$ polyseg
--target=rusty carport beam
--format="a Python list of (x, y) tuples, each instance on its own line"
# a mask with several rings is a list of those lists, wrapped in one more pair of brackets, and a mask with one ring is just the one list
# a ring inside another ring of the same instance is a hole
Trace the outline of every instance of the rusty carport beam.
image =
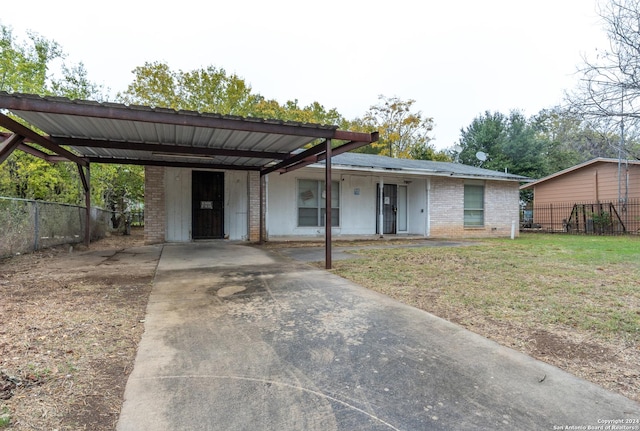
[[(359, 142), (353, 141), (345, 143), (331, 150), (331, 157), (338, 155), (369, 144), (378, 140), (378, 132), (375, 132), (370, 135), (372, 140), (370, 143), (369, 141)], [(326, 152), (321, 152), (314, 156), (306, 158), (281, 169), (281, 173), (287, 173), (326, 159), (327, 157)]]
[(22, 136), (14, 133), (4, 141), (0, 143), (0, 164), (2, 164), (11, 154), (14, 150), (20, 147), (25, 138)]
[(212, 128), (280, 135), (299, 136), (314, 138), (332, 138), (338, 126), (328, 126), (306, 123), (297, 123), (274, 120), (268, 121), (256, 118), (228, 117), (217, 114), (205, 114), (192, 111), (180, 111), (164, 108), (155, 108), (151, 109), (139, 106), (122, 106), (117, 104), (103, 103), (91, 103), (76, 101), (72, 103), (62, 102), (31, 95), (17, 95), (0, 92), (0, 107), (13, 111), (28, 111), (55, 114), (91, 117), (105, 119), (133, 121), (171, 125)]
[[(307, 150), (266, 169), (262, 171), (261, 175), (266, 175), (275, 171), (280, 171), (284, 173), (299, 169), (313, 163), (326, 159), (326, 148), (324, 144), (319, 144)], [(332, 157), (372, 143), (378, 141), (379, 137), (379, 132), (366, 133), (342, 131), (337, 130), (335, 135), (344, 138), (351, 137), (359, 140), (352, 141), (342, 144), (331, 150)]]
[(92, 163), (115, 164), (149, 166), (177, 167), (184, 168), (210, 169), (227, 170), (256, 171), (262, 169), (258, 166), (229, 165), (201, 162), (185, 162), (167, 161), (147, 159), (135, 159), (103, 157), (92, 157), (87, 157), (87, 160)]
[[(51, 163), (66, 162), (70, 161), (65, 157), (54, 154), (50, 154), (42, 151), (29, 145), (29, 140), (25, 140), (17, 146), (17, 150), (24, 152), (41, 159)], [(0, 132), (0, 138), (4, 138), (8, 139), (13, 135), (6, 133)], [(3, 160), (0, 160), (1, 164)]]
[(102, 148), (111, 149), (120, 149), (138, 151), (150, 151), (156, 153), (177, 154), (198, 155), (227, 156), (249, 158), (258, 158), (283, 160), (291, 156), (290, 153), (243, 150), (235, 150), (229, 149), (171, 145), (156, 143), (149, 143), (91, 139), (79, 138), (53, 137), (48, 137), (52, 142), (59, 145), (68, 145), (76, 147)]
[[(364, 132), (354, 132), (350, 131), (336, 130), (332, 138), (333, 140), (350, 141), (363, 143), (367, 143), (367, 144), (375, 142), (378, 140), (379, 132), (374, 132), (370, 133)], [(335, 147), (332, 151), (335, 151)]]
[(325, 141), (310, 148), (304, 151), (286, 159), (272, 166), (262, 170), (261, 175), (266, 175), (272, 172), (280, 170), (308, 158), (311, 158), (316, 155), (325, 151), (325, 147), (326, 141)]
[(53, 143), (43, 136), (3, 114), (0, 112), (0, 126), (5, 128), (37, 144), (66, 158), (70, 161), (86, 166), (88, 162), (82, 158), (63, 148)]
[[(18, 146), (18, 150), (22, 151), (31, 155), (50, 162), (52, 162), (50, 161), (56, 162), (61, 160), (50, 160), (51, 156), (51, 155), (40, 150), (32, 147), (24, 143), (23, 143)], [(64, 159), (64, 161), (69, 161), (66, 159)]]
[(85, 196), (85, 224), (84, 243), (87, 248), (90, 244), (91, 226), (91, 204), (90, 181), (90, 165), (88, 162), (84, 168), (79, 163), (77, 166), (80, 178), (82, 183)]

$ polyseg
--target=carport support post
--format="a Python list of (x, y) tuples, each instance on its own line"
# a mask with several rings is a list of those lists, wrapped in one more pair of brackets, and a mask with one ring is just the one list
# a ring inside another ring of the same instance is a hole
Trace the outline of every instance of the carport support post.
[(332, 252), (331, 248), (332, 234), (332, 222), (331, 215), (332, 211), (331, 204), (332, 199), (331, 194), (331, 139), (326, 139), (326, 154), (325, 177), (325, 233), (325, 269), (332, 269)]
[(87, 162), (85, 168), (86, 166), (86, 173), (82, 165), (78, 163), (77, 166), (79, 174), (83, 187), (85, 195), (85, 207), (86, 205), (85, 220), (84, 245), (88, 247), (90, 243), (91, 224), (91, 204), (90, 189), (91, 191), (90, 182), (90, 163)]

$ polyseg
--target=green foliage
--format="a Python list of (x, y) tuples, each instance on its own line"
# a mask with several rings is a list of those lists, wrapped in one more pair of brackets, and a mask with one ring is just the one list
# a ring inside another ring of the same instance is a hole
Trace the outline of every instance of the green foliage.
[(92, 189), (92, 196), (94, 200), (94, 205), (108, 209), (117, 213), (114, 219), (114, 227), (118, 227), (120, 218), (122, 214), (130, 210), (133, 204), (143, 201), (144, 197), (144, 167), (133, 165), (100, 164), (91, 167)]
[(51, 92), (56, 95), (72, 99), (89, 100), (95, 100), (100, 101), (104, 99), (103, 88), (89, 80), (87, 71), (82, 63), (69, 67), (62, 64), (62, 71), (63, 75), (61, 79), (52, 81), (51, 86)]
[(227, 76), (226, 71), (210, 66), (205, 69), (190, 71), (173, 71), (166, 63), (156, 62), (151, 63), (147, 62), (142, 66), (133, 69), (134, 79), (125, 92), (117, 95), (124, 103), (148, 105), (169, 108), (177, 110), (187, 110), (244, 116), (248, 114), (252, 105), (256, 102), (255, 96), (251, 94), (251, 88), (240, 78), (235, 75)]
[(15, 151), (0, 167), (0, 195), (5, 196), (64, 203), (79, 204), (82, 198), (82, 193), (76, 168), (74, 164), (66, 163), (53, 164), (19, 151)]
[(0, 90), (4, 91), (43, 94), (47, 85), (49, 64), (54, 60), (64, 57), (60, 47), (56, 42), (48, 40), (32, 32), (28, 33), (29, 43), (18, 44), (10, 28), (0, 24)]
[[(473, 166), (520, 175), (535, 179), (541, 178), (581, 162), (580, 152), (575, 149), (573, 137), (577, 136), (577, 127), (572, 118), (558, 110), (554, 111), (543, 111), (538, 116), (528, 119), (518, 111), (513, 111), (507, 116), (499, 112), (488, 112), (474, 119), (470, 126), (462, 130), (459, 143), (461, 150), (456, 156), (459, 162)], [(530, 201), (533, 197), (531, 191), (523, 191), (520, 198), (524, 201)], [(476, 156), (478, 152), (486, 153), (486, 160), (481, 160)]]
[(11, 415), (9, 409), (5, 406), (3, 406), (0, 410), (0, 428), (5, 428), (10, 426), (11, 424)]
[(335, 263), (334, 270), (337, 274), (363, 285), (432, 312), (431, 306), (441, 310), (458, 310), (491, 319), (539, 328), (551, 324), (588, 331), (589, 335), (605, 339), (617, 337), (637, 343), (640, 339), (640, 316), (635, 305), (640, 299), (636, 281), (639, 273), (640, 238), (625, 236), (598, 237), (574, 235), (521, 235), (517, 240), (503, 239), (484, 240), (470, 247), (435, 248), (392, 248), (384, 250), (358, 250), (361, 259), (347, 260)]
[(363, 148), (360, 152), (378, 154), (401, 158), (416, 158), (428, 160), (448, 160), (448, 156), (443, 152), (438, 153), (430, 142), (432, 139), (430, 134), (434, 126), (433, 117), (424, 117), (420, 111), (416, 112), (411, 110), (415, 100), (402, 100), (397, 97), (387, 97), (380, 95), (378, 104), (371, 106), (363, 118), (354, 120), (349, 128), (353, 130), (377, 130), (380, 135), (378, 142)]
[(432, 146), (429, 145), (425, 146), (415, 147), (410, 150), (410, 158), (418, 160), (428, 160), (446, 162), (451, 162), (452, 158), (444, 151), (438, 151)]
[[(82, 63), (71, 66), (61, 65), (61, 79), (54, 79), (50, 74), (53, 61), (63, 59), (64, 55), (58, 43), (29, 32), (29, 41), (19, 42), (14, 36), (10, 28), (0, 25), (0, 67), (1, 89), (5, 91), (62, 96), (74, 99), (103, 99), (102, 88), (89, 80), (87, 71)], [(0, 167), (0, 196), (6, 196), (73, 204), (84, 204), (84, 196), (76, 165), (72, 163), (49, 163), (41, 159), (20, 151), (14, 151)], [(133, 168), (136, 174), (131, 184), (126, 186), (122, 183), (132, 179), (127, 175), (105, 175), (103, 171), (109, 172), (118, 168), (93, 166), (92, 182), (94, 205), (105, 206), (115, 201), (124, 202), (128, 199), (140, 199), (143, 193), (141, 167)], [(123, 196), (117, 197), (118, 192)]]
[(506, 136), (507, 118), (499, 112), (493, 113), (487, 111), (484, 115), (476, 118), (472, 121), (471, 125), (461, 131), (460, 145), (462, 149), (458, 156), (461, 163), (473, 166), (480, 166), (484, 163), (476, 158), (477, 152), (481, 151), (489, 155), (490, 159), (502, 157), (501, 153), (506, 141)]
[(154, 62), (134, 69), (134, 80), (125, 91), (117, 96), (124, 103), (155, 106), (181, 110), (188, 110), (249, 117), (269, 118), (308, 123), (337, 124), (343, 119), (335, 109), (328, 109), (316, 102), (304, 107), (300, 107), (297, 100), (289, 101), (282, 105), (274, 100), (269, 100), (257, 93), (240, 77), (235, 74), (228, 75), (224, 69), (211, 66), (202, 69), (190, 71), (174, 71), (166, 63)]
[(277, 119), (285, 121), (292, 121), (304, 123), (310, 123), (336, 125), (343, 122), (343, 118), (335, 108), (327, 110), (324, 106), (316, 102), (300, 108), (298, 100), (288, 101), (281, 106), (276, 100), (268, 100), (259, 96), (259, 100), (251, 109), (250, 116), (260, 118), (264, 118)]
[[(555, 172), (580, 163), (599, 157), (617, 158), (619, 154), (617, 149), (620, 138), (618, 134), (594, 129), (592, 125), (570, 111), (557, 108), (543, 110), (531, 119), (541, 135), (549, 141), (548, 156), (551, 171)], [(629, 148), (632, 149), (632, 143), (628, 142)]]

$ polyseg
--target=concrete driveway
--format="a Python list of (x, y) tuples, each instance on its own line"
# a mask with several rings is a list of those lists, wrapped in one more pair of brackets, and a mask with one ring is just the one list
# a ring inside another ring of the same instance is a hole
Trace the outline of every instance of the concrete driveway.
[(516, 429), (547, 430), (606, 425), (610, 420), (640, 419), (640, 405), (527, 356), (497, 344), (429, 314), (397, 302), (327, 272), (258, 248), (219, 242), (164, 246), (148, 307), (144, 335), (140, 343), (134, 369), (127, 384), (124, 403), (117, 429), (121, 431), (164, 430), (407, 430)]

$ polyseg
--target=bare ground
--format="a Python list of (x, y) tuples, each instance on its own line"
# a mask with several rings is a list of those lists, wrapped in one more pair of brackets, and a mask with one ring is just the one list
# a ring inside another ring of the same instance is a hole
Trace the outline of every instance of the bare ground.
[(66, 246), (13, 257), (0, 261), (0, 398), (0, 412), (9, 423), (8, 430), (113, 430), (121, 408), (125, 384), (132, 367), (138, 343), (143, 331), (145, 311), (158, 254), (153, 248), (129, 249), (143, 244), (142, 232), (135, 230), (131, 236), (113, 236), (91, 244), (89, 250), (79, 245), (72, 251)]

